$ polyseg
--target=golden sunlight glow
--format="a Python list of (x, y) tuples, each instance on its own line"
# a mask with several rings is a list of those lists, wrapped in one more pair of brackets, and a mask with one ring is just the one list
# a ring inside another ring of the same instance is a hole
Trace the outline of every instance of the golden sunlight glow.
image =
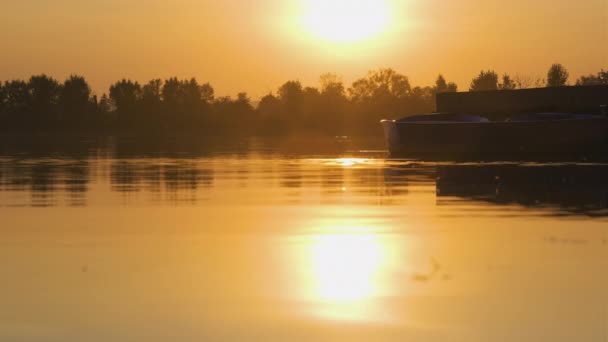
[(364, 299), (374, 294), (374, 276), (378, 270), (382, 260), (382, 248), (373, 235), (322, 235), (312, 247), (313, 263), (317, 281), (317, 294), (321, 300), (333, 302), (350, 302)]
[(362, 41), (373, 38), (387, 30), (391, 21), (391, 9), (387, 0), (307, 0), (304, 10), (302, 23), (305, 29), (318, 39), (333, 42), (345, 43)]
[(346, 167), (350, 167), (368, 163), (370, 159), (356, 158), (336, 158), (325, 163), (328, 165), (336, 165)]
[(383, 291), (383, 274), (388, 252), (384, 243), (379, 236), (373, 233), (357, 232), (352, 230), (348, 233), (338, 233), (322, 234), (314, 236), (308, 248), (311, 276), (310, 293), (319, 304), (314, 314), (325, 319), (343, 321), (369, 321), (384, 320), (386, 315), (376, 301)]

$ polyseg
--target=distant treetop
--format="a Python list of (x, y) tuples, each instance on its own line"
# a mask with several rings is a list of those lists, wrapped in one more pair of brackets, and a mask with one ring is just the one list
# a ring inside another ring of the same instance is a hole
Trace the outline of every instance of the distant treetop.
[(569, 72), (567, 70), (563, 65), (559, 64), (553, 64), (550, 68), (547, 74), (547, 87), (558, 87), (567, 85), (568, 80), (569, 76)]
[(498, 81), (499, 77), (497, 73), (492, 70), (484, 71), (482, 70), (478, 76), (472, 80), (470, 87), (470, 91), (487, 91), (498, 90), (499, 86)]

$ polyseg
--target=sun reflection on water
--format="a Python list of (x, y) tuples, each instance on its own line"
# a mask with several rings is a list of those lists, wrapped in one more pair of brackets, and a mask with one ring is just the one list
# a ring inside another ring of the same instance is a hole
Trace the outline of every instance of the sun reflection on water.
[(381, 319), (381, 308), (378, 303), (379, 299), (386, 287), (383, 283), (383, 275), (387, 262), (389, 252), (388, 247), (379, 234), (359, 229), (350, 230), (341, 228), (328, 233), (315, 235), (309, 240), (307, 251), (309, 266), (309, 293), (316, 304), (315, 315), (323, 319), (342, 321), (371, 321)]
[(330, 165), (336, 165), (346, 167), (350, 167), (365, 164), (369, 162), (369, 160), (368, 159), (360, 158), (336, 158), (338, 159), (334, 159), (327, 163)]
[(375, 236), (371, 235), (322, 235), (317, 237), (311, 247), (313, 269), (316, 277), (316, 282), (315, 286), (319, 299), (326, 302), (340, 303), (358, 301), (371, 297), (375, 294), (375, 278), (382, 262), (383, 255), (382, 247)]

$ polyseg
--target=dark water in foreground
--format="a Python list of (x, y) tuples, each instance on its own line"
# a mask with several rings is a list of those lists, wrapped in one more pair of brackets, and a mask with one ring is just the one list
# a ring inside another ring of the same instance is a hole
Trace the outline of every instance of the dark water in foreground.
[(385, 153), (352, 151), (319, 155), (289, 155), (253, 148), (247, 151), (163, 156), (137, 155), (121, 156), (102, 150), (83, 156), (52, 154), (4, 153), (0, 158), (0, 341), (198, 341), (257, 340), (282, 341), (343, 340), (366, 341), (608, 341), (608, 164), (430, 163), (385, 159)]

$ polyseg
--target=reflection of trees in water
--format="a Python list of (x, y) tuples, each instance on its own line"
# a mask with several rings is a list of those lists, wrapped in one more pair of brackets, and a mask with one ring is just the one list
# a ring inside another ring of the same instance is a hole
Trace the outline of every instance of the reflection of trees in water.
[[(89, 187), (91, 175), (90, 164), (89, 160), (47, 159), (27, 159), (21, 160), (7, 159), (0, 161), (0, 192), (11, 192), (18, 195), (22, 194), (29, 195), (27, 202), (9, 203), (10, 205), (51, 206), (57, 205), (64, 201), (67, 206), (81, 206), (86, 205), (86, 198)], [(198, 199), (196, 189), (212, 187), (214, 179), (214, 172), (209, 168), (202, 166), (196, 162), (187, 160), (180, 160), (168, 162), (162, 159), (154, 160), (118, 160), (111, 163), (109, 171), (111, 190), (121, 193), (148, 192), (155, 195), (156, 199), (172, 202), (185, 201), (194, 202)], [(94, 177), (104, 177), (98, 174)]]
[(281, 179), (280, 183), (281, 187), (288, 188), (292, 188), (296, 189), (302, 187), (303, 183), (302, 167), (299, 163), (293, 162), (295, 163), (289, 163), (281, 166), (279, 170), (280, 178)]
[(152, 168), (143, 166), (135, 162), (119, 160), (111, 165), (110, 178), (112, 186), (112, 190), (120, 192), (135, 192), (142, 189), (151, 190), (145, 186), (152, 184), (151, 188), (157, 188), (160, 183), (160, 176), (157, 176), (155, 171), (160, 172), (160, 165), (156, 171)]
[(143, 191), (160, 194), (162, 193), (167, 194), (167, 200), (172, 201), (182, 201), (184, 198), (175, 195), (178, 193), (190, 193), (189, 197), (185, 198), (187, 202), (197, 202), (196, 190), (200, 188), (207, 188), (213, 186), (214, 176), (213, 170), (208, 168), (203, 167), (195, 161), (181, 160), (165, 162), (161, 159), (156, 160), (119, 160), (112, 163), (110, 167), (110, 178), (112, 190), (124, 193), (130, 193)]
[[(331, 205), (341, 204), (360, 205), (390, 205), (404, 202), (404, 197), (408, 192), (408, 185), (414, 182), (429, 186), (434, 179), (434, 169), (430, 172), (428, 167), (424, 168), (401, 168), (396, 172), (392, 172), (390, 167), (383, 167), (377, 164), (368, 164), (368, 160), (346, 159), (319, 160), (314, 162), (300, 160), (283, 164), (277, 169), (280, 180), (279, 186), (285, 190), (292, 201), (306, 199), (304, 200), (318, 199), (320, 204)], [(273, 170), (268, 169), (268, 173), (271, 177)]]
[(29, 206), (51, 206), (56, 204), (59, 197), (65, 196), (66, 203), (71, 206), (83, 206), (86, 202), (86, 193), (88, 189), (90, 171), (89, 162), (82, 160), (42, 160), (38, 161), (26, 160), (8, 160), (0, 162), (0, 191), (29, 192), (30, 198)]
[(201, 169), (196, 166), (196, 164), (186, 163), (167, 165), (163, 167), (163, 179), (166, 185), (166, 190), (171, 191), (188, 190), (186, 189), (195, 190), (199, 187), (208, 187), (212, 186), (213, 180), (213, 173), (211, 170)]
[(58, 178), (56, 174), (55, 174), (57, 170), (52, 165), (46, 164), (36, 164), (31, 167), (30, 172), (32, 203), (33, 206), (48, 206), (53, 205), (54, 196), (57, 190), (57, 184)]
[(356, 168), (348, 170), (348, 182), (347, 186), (353, 187), (353, 192), (358, 195), (375, 196), (382, 196), (382, 172), (376, 168), (371, 168), (363, 167), (361, 168)]
[(320, 174), (321, 180), (320, 184), (322, 189), (322, 194), (321, 204), (337, 204), (341, 203), (340, 195), (344, 192), (343, 190), (345, 187), (345, 172), (344, 168), (340, 167), (333, 166), (331, 167), (322, 167)]
[(63, 181), (68, 195), (68, 205), (73, 206), (82, 206), (86, 205), (86, 193), (88, 189), (90, 169), (90, 164), (86, 161), (81, 161), (76, 164), (69, 165), (66, 169), (64, 175), (65, 177)]
[(402, 164), (389, 164), (384, 169), (384, 175), (383, 196), (388, 198), (387, 203), (394, 203), (396, 198), (399, 198), (405, 200), (407, 195), (411, 192), (411, 187), (418, 185), (428, 185), (434, 181), (436, 176), (436, 167), (432, 165), (427, 165), (412, 163), (406, 163)]
[(392, 199), (386, 195), (383, 174), (383, 169), (372, 165), (357, 165), (358, 161), (353, 161), (354, 165), (336, 166), (328, 166), (321, 169), (319, 173), (323, 199), (321, 203), (328, 204), (334, 204), (343, 203), (368, 205), (385, 204)]
[(287, 198), (287, 202), (291, 204), (298, 204), (301, 202), (303, 191), (302, 192), (304, 177), (302, 166), (298, 161), (292, 161), (294, 162), (280, 163), (277, 171), (280, 183), (280, 187), (287, 190), (285, 195)]

